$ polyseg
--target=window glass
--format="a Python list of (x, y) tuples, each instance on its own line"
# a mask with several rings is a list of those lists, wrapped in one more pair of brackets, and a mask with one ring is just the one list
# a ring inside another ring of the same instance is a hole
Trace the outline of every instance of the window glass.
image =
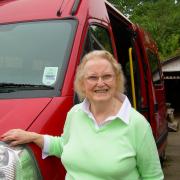
[[(41, 21), (22, 23), (3, 25), (0, 26), (0, 83), (27, 84), (53, 86), (59, 81), (63, 81), (65, 70), (64, 64), (67, 64), (68, 58), (72, 44), (72, 40), (74, 35), (74, 30), (76, 26), (76, 21), (72, 20), (55, 20), (53, 21)], [(58, 80), (59, 76), (61, 78)]]
[(108, 51), (113, 54), (113, 53), (110, 37), (108, 31), (103, 27), (95, 25), (91, 25), (88, 32), (88, 37), (87, 35), (84, 51), (83, 55), (84, 54), (90, 52), (88, 51), (97, 50), (101, 50), (103, 49)]
[(147, 50), (148, 57), (150, 65), (152, 75), (153, 79), (153, 83), (155, 84), (159, 84), (161, 81), (159, 67), (159, 61), (157, 55), (149, 50)]

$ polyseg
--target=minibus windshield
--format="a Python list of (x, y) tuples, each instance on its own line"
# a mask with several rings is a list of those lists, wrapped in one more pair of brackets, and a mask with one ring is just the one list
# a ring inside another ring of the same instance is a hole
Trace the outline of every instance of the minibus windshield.
[(57, 86), (60, 91), (67, 66), (72, 44), (77, 22), (71, 19), (64, 20), (58, 20), (40, 21), (21, 23), (0, 25), (0, 79), (1, 89), (0, 93), (5, 92), (7, 87), (9, 92), (31, 90), (37, 90), (38, 88), (42, 90), (53, 89), (57, 88)]

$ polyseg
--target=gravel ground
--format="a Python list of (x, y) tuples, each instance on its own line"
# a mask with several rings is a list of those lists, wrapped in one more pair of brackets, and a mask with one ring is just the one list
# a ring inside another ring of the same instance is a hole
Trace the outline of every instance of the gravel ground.
[[(163, 166), (164, 176), (165, 174), (165, 180), (180, 180), (180, 129), (176, 132), (169, 132), (168, 139), (168, 143), (166, 153), (166, 159)], [(175, 117), (176, 120), (180, 122), (180, 113), (179, 115)]]

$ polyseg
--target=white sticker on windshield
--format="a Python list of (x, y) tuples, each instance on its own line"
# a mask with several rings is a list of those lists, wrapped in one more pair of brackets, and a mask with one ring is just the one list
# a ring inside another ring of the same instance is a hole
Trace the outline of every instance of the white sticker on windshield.
[(46, 85), (51, 85), (55, 83), (57, 77), (58, 67), (45, 67), (43, 77), (42, 83)]

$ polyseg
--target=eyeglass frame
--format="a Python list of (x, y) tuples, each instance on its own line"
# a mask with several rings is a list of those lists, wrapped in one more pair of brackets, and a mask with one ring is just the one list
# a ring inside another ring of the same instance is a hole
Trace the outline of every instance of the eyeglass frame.
[(91, 84), (97, 84), (101, 78), (101, 81), (105, 83), (109, 83), (113, 81), (115, 76), (115, 74), (112, 74), (108, 73), (110, 74), (105, 74), (101, 76), (93, 75), (85, 76), (86, 81)]

